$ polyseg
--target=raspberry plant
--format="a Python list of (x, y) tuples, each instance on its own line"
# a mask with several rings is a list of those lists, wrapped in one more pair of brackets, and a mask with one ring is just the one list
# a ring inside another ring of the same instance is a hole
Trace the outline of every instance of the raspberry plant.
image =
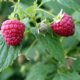
[[(27, 0), (19, 0), (17, 1), (13, 0), (9, 0), (10, 4), (11, 3), (13, 10), (7, 18), (7, 21), (3, 22), (1, 29), (0, 38), (0, 71), (4, 71), (6, 68), (10, 66), (15, 62), (16, 58), (19, 58), (19, 63), (21, 64), (21, 68), (20, 72), (24, 75), (22, 76), (26, 76), (25, 80), (80, 80), (80, 62), (80, 40), (80, 16), (80, 6), (78, 3), (78, 1), (70, 0)], [(55, 23), (55, 20), (59, 20), (58, 22)], [(64, 17), (63, 13), (66, 13)], [(0, 2), (3, 3), (4, 1), (4, 0)], [(59, 25), (59, 21), (61, 24), (62, 25)], [(65, 31), (64, 29), (65, 26)], [(22, 64), (25, 63), (24, 65)], [(62, 10), (63, 8), (63, 12)], [(66, 20), (65, 18), (66, 16)], [(63, 23), (62, 21), (63, 19)]]

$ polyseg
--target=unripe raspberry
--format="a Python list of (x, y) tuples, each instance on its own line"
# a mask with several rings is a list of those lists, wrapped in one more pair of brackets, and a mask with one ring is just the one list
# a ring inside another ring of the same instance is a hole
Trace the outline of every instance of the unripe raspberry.
[(59, 35), (62, 36), (67, 37), (68, 36), (72, 36), (74, 34), (75, 30), (75, 24), (74, 26), (73, 20), (71, 16), (65, 13), (64, 13), (60, 20), (57, 22), (53, 22), (51, 25), (53, 32), (54, 32)]
[(21, 54), (23, 55), (19, 55), (18, 58), (18, 63), (22, 65), (23, 64), (27, 63), (28, 61), (28, 60), (25, 55)]
[(48, 28), (48, 25), (46, 23), (42, 22), (40, 23), (39, 32), (43, 33), (47, 32)]
[(25, 25), (21, 22), (17, 20), (7, 20), (3, 22), (1, 29), (2, 34), (4, 39), (8, 45), (16, 46), (20, 44), (23, 38), (25, 29)]

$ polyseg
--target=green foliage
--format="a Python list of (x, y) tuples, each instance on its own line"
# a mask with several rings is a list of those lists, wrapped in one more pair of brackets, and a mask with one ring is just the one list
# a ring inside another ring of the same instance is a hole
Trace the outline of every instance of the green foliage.
[(14, 74), (14, 73), (13, 69), (9, 68), (6, 69), (2, 72), (0, 74), (0, 80), (6, 80), (7, 79)]
[(76, 10), (80, 11), (79, 6), (80, 8), (79, 4), (78, 4), (73, 0), (65, 0), (67, 1), (61, 0), (56, 0), (59, 2), (63, 5), (70, 8), (74, 10)]
[(79, 42), (74, 36), (70, 36), (72, 37), (64, 38), (62, 39), (62, 43), (63, 47), (67, 54), (68, 52), (69, 51), (75, 47), (76, 47)]
[(61, 73), (57, 75), (56, 76), (53, 80), (80, 80), (80, 76), (75, 72), (71, 73), (68, 73), (64, 74), (66, 73)]
[(19, 48), (20, 46), (15, 47), (9, 46), (5, 43), (2, 37), (2, 35), (0, 35), (0, 71), (4, 70), (6, 68), (11, 65), (13, 61), (18, 55), (18, 53), (21, 53), (19, 51), (21, 50)]
[[(63, 62), (65, 60), (64, 57), (64, 52), (61, 45), (60, 44), (59, 39), (58, 39), (53, 35), (48, 35), (47, 33), (47, 36), (42, 36), (41, 34), (38, 38), (41, 44), (46, 52), (47, 53), (48, 53), (56, 59), (60, 61), (61, 62)], [(46, 43), (47, 43), (47, 44), (46, 45)], [(44, 44), (44, 45), (43, 46), (43, 44)], [(57, 52), (56, 53), (56, 51), (57, 51)]]
[(80, 22), (80, 12), (76, 11), (75, 11), (72, 16), (73, 16), (73, 18), (76, 22)]
[(30, 16), (31, 17), (35, 17), (37, 5), (35, 1), (34, 4), (34, 5), (26, 9), (26, 14)]
[(38, 64), (36, 64), (32, 67), (30, 72), (27, 78), (25, 79), (28, 80), (33, 80), (31, 79), (36, 80), (45, 80), (47, 75), (50, 73), (55, 71), (56, 67), (54, 65), (50, 64), (36, 63)]
[(80, 24), (76, 24), (76, 31), (75, 36), (79, 41), (80, 39)]

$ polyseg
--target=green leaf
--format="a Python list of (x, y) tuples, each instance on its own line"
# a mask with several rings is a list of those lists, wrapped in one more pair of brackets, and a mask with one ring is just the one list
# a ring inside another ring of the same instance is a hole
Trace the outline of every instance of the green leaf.
[(42, 3), (45, 3), (50, 1), (52, 0), (42, 0)]
[(77, 22), (80, 22), (80, 12), (76, 11), (72, 14), (74, 20)]
[(77, 72), (73, 72), (71, 73), (61, 73), (56, 75), (54, 79), (53, 77), (53, 80), (80, 80), (80, 76)]
[(20, 0), (22, 4), (23, 2), (23, 5), (30, 6), (33, 4), (34, 0), (28, 0), (30, 1), (26, 0)]
[(0, 0), (0, 4), (2, 1), (3, 0)]
[(63, 38), (62, 43), (63, 47), (66, 52), (69, 51), (75, 47), (77, 46), (75, 45), (77, 45), (79, 41), (73, 36), (71, 36), (67, 38)]
[(1, 71), (11, 65), (13, 61), (17, 56), (19, 52), (20, 51), (19, 46), (15, 47), (11, 46), (8, 46), (4, 41), (1, 35), (0, 36), (0, 71)]
[(30, 20), (29, 18), (25, 18), (21, 21), (28, 27), (26, 28), (30, 28), (30, 22), (29, 24)]
[[(41, 44), (41, 43), (34, 41), (36, 42), (33, 42), (31, 46), (27, 49), (25, 49), (24, 48), (23, 53), (25, 53), (27, 57), (33, 60), (34, 58), (35, 60), (36, 55), (39, 59), (41, 53), (42, 55), (46, 56), (46, 51), (42, 48), (44, 48)], [(36, 43), (37, 43), (37, 44), (36, 45)]]
[(59, 61), (62, 62), (64, 62), (65, 58), (64, 60), (64, 51), (60, 43), (59, 38), (56, 38), (54, 35), (48, 34), (44, 36), (40, 35), (39, 35), (38, 39), (43, 47), (43, 48), (46, 52), (47, 54), (47, 52), (53, 57)]
[(24, 11), (26, 9), (22, 10), (24, 9), (20, 6), (17, 11), (16, 13), (19, 15), (20, 20), (22, 20), (26, 15)]
[(9, 19), (13, 19), (15, 14), (13, 11), (8, 17)]
[(26, 14), (30, 16), (30, 17), (34, 17), (36, 14), (37, 3), (35, 2), (34, 1), (34, 5), (27, 8), (26, 10)]
[(76, 60), (74, 60), (73, 66), (72, 66), (74, 70), (79, 71), (80, 71), (80, 58), (76, 58)]
[(4, 70), (5, 71), (0, 72), (0, 80), (6, 80), (14, 74), (14, 70), (12, 68), (8, 68)]
[(55, 66), (50, 64), (49, 64), (38, 63), (34, 65), (31, 69), (29, 74), (26, 79), (27, 80), (45, 80), (45, 79), (49, 73), (50, 73), (55, 70)]
[[(39, 33), (37, 33), (36, 29), (34, 29), (34, 30), (32, 29), (32, 32), (36, 36), (36, 39), (37, 39), (37, 43), (33, 45), (31, 45), (31, 47), (26, 51), (27, 54), (26, 54), (27, 56), (28, 54), (31, 55), (32, 54), (32, 55), (35, 55), (35, 52), (38, 51), (39, 53), (41, 53), (46, 56), (48, 54), (51, 56), (51, 58), (53, 58), (59, 61), (60, 62), (64, 63), (65, 62), (64, 50), (63, 50), (61, 43), (60, 43), (59, 38), (58, 38), (52, 34), (50, 30), (50, 33), (47, 33), (45, 36), (44, 34), (39, 34)], [(30, 54), (30, 53), (32, 53)], [(34, 51), (35, 50), (35, 51)]]
[(53, 1), (54, 0), (51, 0), (51, 1), (46, 3), (45, 6), (46, 8), (47, 6), (48, 10), (49, 8), (52, 13), (57, 15), (60, 11), (62, 8), (66, 13), (67, 11), (70, 15), (73, 11), (74, 10), (62, 5), (56, 0)]
[(76, 24), (76, 25), (75, 29), (76, 27), (75, 34), (76, 39), (80, 40), (80, 24)]
[(79, 4), (78, 4), (73, 0), (57, 0), (58, 2), (65, 6), (74, 10), (80, 11), (80, 7)]

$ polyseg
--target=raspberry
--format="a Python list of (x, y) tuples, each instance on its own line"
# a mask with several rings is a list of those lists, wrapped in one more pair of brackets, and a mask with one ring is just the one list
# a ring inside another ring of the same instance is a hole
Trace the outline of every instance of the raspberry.
[(67, 37), (73, 35), (75, 31), (75, 26), (73, 22), (73, 20), (71, 16), (65, 13), (64, 13), (61, 19), (62, 20), (60, 20), (57, 22), (53, 22), (51, 25), (53, 31), (57, 34), (61, 36)]
[(1, 29), (2, 34), (4, 39), (8, 45), (15, 46), (19, 45), (21, 42), (22, 41), (25, 29), (25, 25), (21, 22), (17, 20), (7, 20), (3, 22)]

